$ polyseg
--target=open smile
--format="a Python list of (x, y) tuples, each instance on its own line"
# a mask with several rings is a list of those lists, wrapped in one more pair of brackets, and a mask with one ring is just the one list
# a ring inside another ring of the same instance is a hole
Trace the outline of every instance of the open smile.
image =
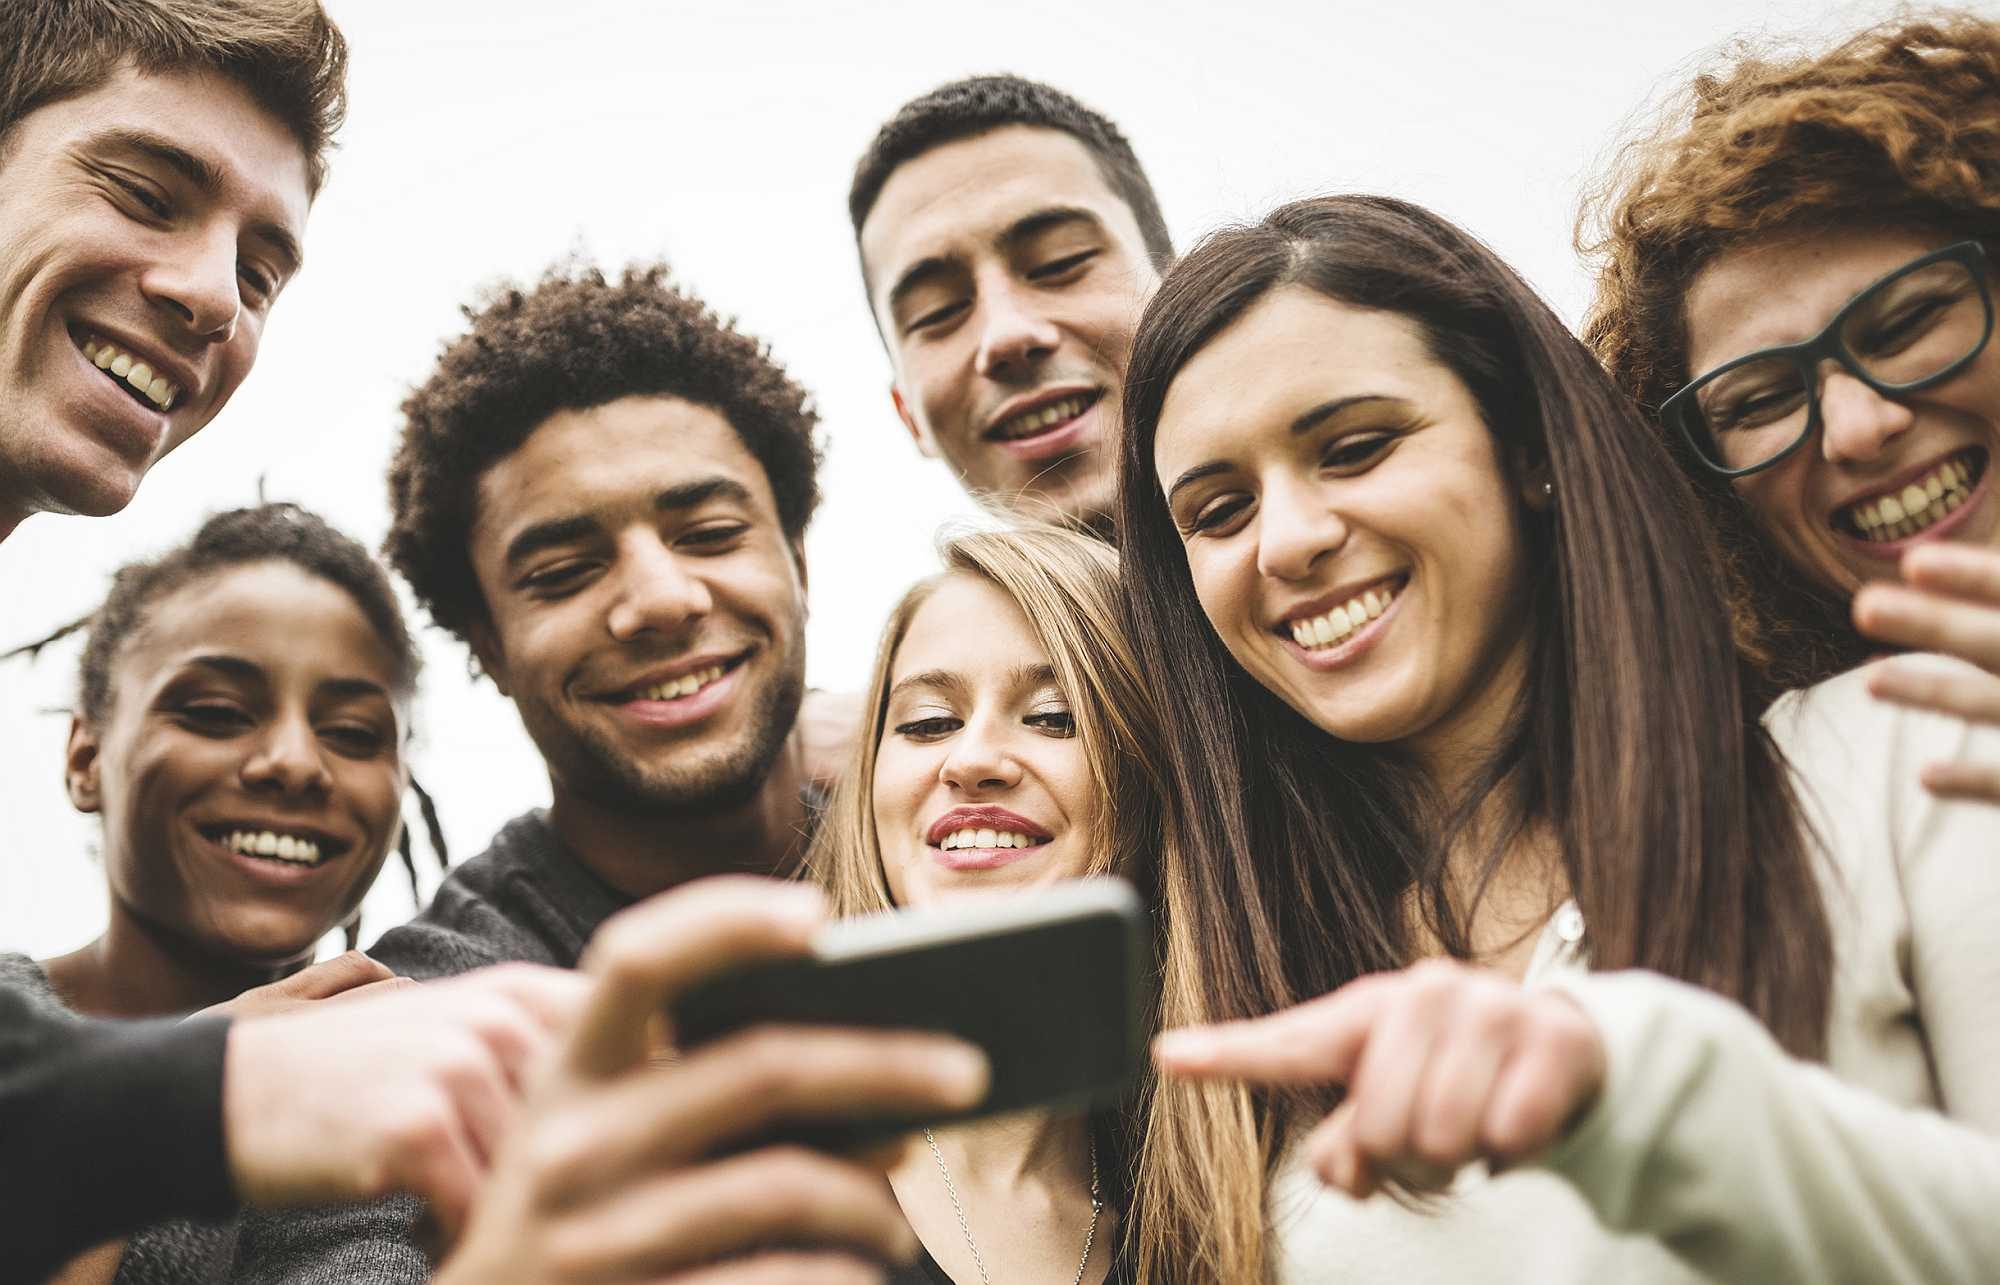
[(1983, 496), (1989, 457), (1984, 447), (1970, 447), (1949, 455), (1908, 480), (1879, 489), (1842, 506), (1833, 514), (1832, 525), (1846, 539), (1868, 546), (1869, 552), (1892, 556), (1900, 552), (1905, 543), (1919, 536), (1943, 536), (1959, 525), (1978, 497)]
[(143, 358), (107, 338), (92, 333), (72, 330), (71, 337), (79, 352), (100, 371), (108, 382), (144, 409), (163, 414), (171, 411), (181, 401), (182, 387)]
[(1024, 460), (1036, 460), (1075, 451), (1081, 446), (1094, 421), (1092, 413), (1105, 395), (1102, 388), (1076, 391), (1039, 399), (1000, 418), (981, 435), (983, 439)]
[(641, 682), (599, 698), (632, 719), (654, 726), (676, 726), (703, 719), (727, 702), (738, 684), (738, 676), (751, 653), (745, 652), (728, 658), (696, 661), (692, 668), (682, 666), (676, 671), (650, 676)]
[(926, 842), (936, 863), (954, 870), (988, 869), (1009, 864), (1052, 842), (1051, 836), (1035, 823), (1009, 810), (991, 807), (956, 808), (934, 821), (926, 835)]
[(275, 827), (253, 822), (225, 822), (198, 826), (197, 831), (209, 842), (235, 855), (256, 862), (297, 869), (316, 868), (339, 858), (351, 849), (351, 843), (316, 829), (289, 826)]
[(1271, 630), (1293, 654), (1314, 669), (1333, 669), (1352, 662), (1374, 646), (1391, 621), (1409, 579), (1408, 572), (1400, 572), (1342, 593), (1341, 600), (1329, 604), (1324, 601), (1293, 610)]

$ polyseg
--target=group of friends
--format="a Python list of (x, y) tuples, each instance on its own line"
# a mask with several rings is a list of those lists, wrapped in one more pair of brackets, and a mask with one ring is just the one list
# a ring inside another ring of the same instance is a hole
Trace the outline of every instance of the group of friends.
[[(2000, 22), (1950, 10), (1907, 15), (1815, 50), (1730, 54), (1625, 151), (1593, 200), (1598, 291), (1580, 339), (1470, 231), (1389, 196), (1302, 199), (1176, 253), (1142, 166), (1119, 128), (1063, 90), (1005, 74), (951, 82), (904, 105), (859, 159), (848, 212), (901, 423), (1004, 520), (943, 541), (940, 567), (894, 606), (860, 697), (805, 688), (806, 531), (820, 495), (812, 400), (762, 346), (652, 263), (610, 274), (570, 264), (482, 296), (403, 406), (385, 561), (300, 506), (273, 502), (210, 516), (184, 544), (123, 569), (88, 622), (63, 779), (77, 809), (99, 815), (111, 917), (101, 938), (59, 959), (0, 958), (0, 1273), (21, 1280), (583, 1282), (1058, 1281), (1973, 1282), (2000, 1275), (2000, 509), (1989, 476), (2000, 441)], [(344, 104), (345, 44), (314, 0), (41, 0), (0, 7), (0, 537), (37, 512), (109, 514), (230, 399), (291, 276)], [(1150, 908), (1157, 959), (1154, 1062), (1126, 1102), (953, 1126), (861, 1156), (768, 1142), (788, 1122), (859, 1113), (951, 1113), (984, 1092), (978, 1052), (927, 1033), (765, 1027), (681, 1052), (659, 1017), (672, 997), (723, 968), (803, 952), (827, 920), (1105, 874), (1131, 879)], [(514, 819), (370, 950), (314, 964), (401, 841), (418, 661), (389, 570), (512, 703), (548, 770), (553, 802)]]

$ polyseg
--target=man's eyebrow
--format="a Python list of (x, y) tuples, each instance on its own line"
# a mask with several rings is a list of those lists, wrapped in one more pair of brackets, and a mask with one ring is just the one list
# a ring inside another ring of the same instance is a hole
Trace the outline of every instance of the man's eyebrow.
[(1009, 249), (1052, 229), (1073, 224), (1086, 224), (1093, 228), (1102, 229), (1103, 221), (1096, 213), (1086, 208), (1074, 206), (1051, 206), (1033, 212), (1016, 221), (1003, 231), (997, 241), (998, 247), (1003, 250)]
[[(102, 130), (94, 137), (100, 145), (123, 148), (141, 154), (169, 167), (211, 199), (220, 195), (226, 187), (225, 175), (218, 166), (155, 133), (127, 125)], [(286, 263), (287, 273), (296, 273), (304, 264), (303, 248), (295, 235), (281, 225), (265, 220), (253, 224), (249, 230), (269, 242)]]
[(943, 256), (931, 256), (920, 260), (902, 273), (886, 296), (886, 305), (892, 316), (900, 302), (912, 292), (934, 281), (953, 275), (957, 270), (956, 261)]
[(723, 476), (714, 476), (679, 484), (660, 492), (655, 498), (654, 506), (657, 511), (682, 510), (696, 507), (710, 500), (720, 498), (747, 504), (753, 500), (750, 490), (740, 482)]
[(909, 675), (892, 687), (889, 696), (891, 700), (907, 690), (918, 688), (928, 688), (961, 694), (967, 689), (963, 678), (950, 670), (932, 669)]
[(600, 524), (590, 516), (580, 515), (541, 522), (526, 527), (510, 540), (504, 552), (504, 562), (510, 567), (515, 566), (537, 553), (551, 547), (570, 543), (602, 531)]

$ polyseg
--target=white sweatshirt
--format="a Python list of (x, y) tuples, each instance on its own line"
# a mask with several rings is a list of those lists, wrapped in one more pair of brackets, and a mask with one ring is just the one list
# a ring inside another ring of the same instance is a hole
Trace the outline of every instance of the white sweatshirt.
[(1576, 948), (1583, 921), (1568, 905), (1543, 930), (1527, 981), (1563, 987), (1587, 1009), (1604, 1037), (1610, 1074), (1598, 1103), (1539, 1164), (1492, 1178), (1476, 1165), (1462, 1172), (1439, 1212), (1413, 1213), (1381, 1195), (1359, 1203), (1322, 1187), (1295, 1154), (1285, 1156), (1269, 1201), (1282, 1281), (1502, 1282), (1523, 1285), (1816, 1282), (2000, 1282), (2000, 807), (1934, 800), (1918, 783), (1924, 763), (1963, 756), (2000, 764), (2000, 732), (1875, 702), (1858, 670), (1782, 699), (1765, 721), (1789, 762), (1826, 862), (1823, 883), (1837, 960), (1825, 1068), (1789, 1059), (1749, 1013), (1711, 993), (1646, 973), (1588, 974)]

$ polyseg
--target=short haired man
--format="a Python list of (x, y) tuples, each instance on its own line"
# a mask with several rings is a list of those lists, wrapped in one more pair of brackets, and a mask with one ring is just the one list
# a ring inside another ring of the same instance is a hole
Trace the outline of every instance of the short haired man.
[(1058, 89), (1014, 76), (982, 76), (946, 84), (908, 103), (882, 127), (858, 164), (848, 200), (870, 309), (891, 359), (895, 410), (924, 454), (945, 459), (970, 491), (1024, 515), (1078, 522), (1109, 536), (1113, 522), (1120, 387), (1137, 318), (1173, 256), (1157, 199), (1128, 141), (1112, 122)]
[[(632, 268), (615, 282), (594, 271), (555, 270), (531, 288), (496, 292), (405, 404), (406, 432), (392, 465), (389, 556), (437, 622), (467, 642), (485, 673), (512, 699), (550, 774), (553, 804), (510, 821), (485, 853), (458, 867), (420, 918), (383, 936), (370, 954), (409, 977), (438, 977), (509, 959), (573, 967), (606, 920), (635, 901), (707, 874), (793, 872), (814, 818), (796, 725), (803, 687), (805, 599), (804, 531), (818, 499), (816, 421), (804, 393), (759, 345), (673, 286), (660, 267)], [(937, 1100), (959, 1049), (931, 1041), (840, 1034), (841, 1050), (794, 1031), (728, 1052), (699, 1052), (716, 1066), (697, 1115), (679, 1122), (714, 1142), (751, 1131), (776, 1111), (852, 1109), (879, 1100)], [(634, 1265), (691, 1254), (689, 1230), (661, 1210), (626, 1238), (564, 1236), (559, 1220), (612, 1216), (617, 1190), (545, 1165), (497, 1179), (506, 1213), (478, 1211), (466, 1247), (439, 1271), (446, 1280), (610, 1278)], [(237, 1254), (255, 1280), (318, 1281), (332, 1262), (375, 1281), (427, 1279), (412, 1200), (305, 1220), (253, 1219)], [(881, 1178), (846, 1165), (774, 1150), (711, 1171), (706, 1220), (706, 1256), (772, 1235), (772, 1211), (791, 1197), (826, 1206), (880, 1198)], [(632, 1120), (601, 1110), (575, 1112), (563, 1149), (582, 1167), (631, 1149)], [(759, 881), (738, 901), (795, 891)], [(779, 1239), (828, 1233), (807, 1218)], [(671, 1153), (697, 1160), (709, 1146), (684, 1144)]]
[[(248, 373), (269, 309), (300, 264), (305, 217), (344, 106), (345, 43), (315, 0), (34, 0), (0, 5), (0, 448), (0, 539), (37, 511), (109, 514), (127, 503), (149, 465), (210, 421)], [(129, 1024), (80, 1021), (59, 1007), (32, 960), (0, 955), (0, 1278), (39, 1279), (69, 1252), (164, 1216), (223, 1213), (239, 1199), (356, 1198), (410, 1184), (461, 1214), (478, 1168), (462, 1148), (473, 1103), (504, 1099), (528, 1052), (552, 1038), (541, 1026), (582, 1000), (582, 983), (553, 973), (490, 975), (444, 990), (251, 1020)], [(385, 974), (347, 960), (348, 983)]]

